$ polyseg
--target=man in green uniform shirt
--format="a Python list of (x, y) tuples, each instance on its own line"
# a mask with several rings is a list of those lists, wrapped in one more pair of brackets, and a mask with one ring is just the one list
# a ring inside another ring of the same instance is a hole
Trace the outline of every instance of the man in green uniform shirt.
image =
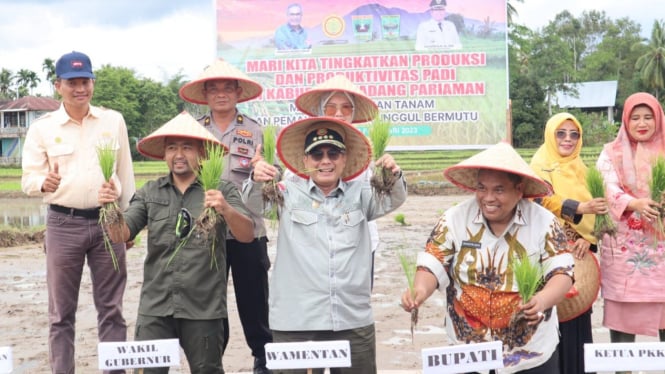
[[(135, 237), (144, 228), (148, 228), (148, 245), (144, 268), (144, 277), (134, 340), (145, 340), (178, 338), (187, 358), (192, 373), (223, 373), (222, 363), (223, 329), (221, 319), (227, 317), (225, 293), (218, 291), (226, 288), (225, 245), (227, 228), (239, 242), (253, 241), (253, 224), (236, 188), (231, 182), (221, 181), (218, 188), (204, 191), (197, 179), (199, 160), (205, 153), (204, 142), (220, 143), (189, 114), (183, 112), (137, 144), (139, 152), (145, 156), (166, 161), (170, 171), (169, 175), (148, 182), (135, 194), (123, 216), (125, 222), (120, 229), (108, 229), (113, 242), (123, 242)], [(211, 240), (193, 229), (195, 219), (207, 207), (212, 207), (224, 220), (214, 227), (216, 250), (211, 254)], [(115, 201), (117, 194), (114, 183), (105, 183), (100, 190), (98, 198), (100, 204)], [(145, 368), (143, 373), (168, 373), (168, 368)], [(217, 267), (211, 265), (211, 255), (215, 256)]]

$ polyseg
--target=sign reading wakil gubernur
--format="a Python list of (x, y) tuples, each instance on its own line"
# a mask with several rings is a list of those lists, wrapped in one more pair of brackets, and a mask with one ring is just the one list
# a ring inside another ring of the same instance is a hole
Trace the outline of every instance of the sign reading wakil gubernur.
[(422, 357), (423, 374), (441, 374), (450, 373), (473, 372), (504, 367), (503, 362), (502, 343), (498, 341), (484, 343), (452, 345), (444, 347), (423, 349), (421, 353)]
[(178, 339), (163, 339), (161, 340), (154, 340), (123, 342), (101, 342), (98, 346), (98, 359), (99, 369), (143, 368), (156, 367), (175, 367), (180, 366), (180, 355)]
[[(306, 116), (295, 108), (294, 101), (299, 94), (337, 74), (343, 74), (378, 104), (382, 117), (393, 123), (389, 150), (483, 148), (505, 138), (508, 95), (506, 12), (506, 0), (447, 0), (447, 6), (430, 8), (430, 0), (349, 0), (327, 1), (302, 0), (296, 7), (291, 0), (217, 0), (217, 54), (238, 67), (265, 87), (260, 98), (241, 105), (246, 113), (264, 124), (270, 123), (285, 126)], [(367, 134), (367, 125), (360, 128)]]
[(276, 343), (269, 343), (265, 345), (267, 367), (270, 369), (297, 369), (320, 368), (351, 367), (351, 353), (349, 341), (306, 341), (304, 342)]

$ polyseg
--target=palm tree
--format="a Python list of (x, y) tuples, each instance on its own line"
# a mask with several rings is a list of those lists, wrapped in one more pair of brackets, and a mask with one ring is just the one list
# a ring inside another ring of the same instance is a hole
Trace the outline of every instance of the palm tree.
[[(24, 93), (29, 89), (31, 95), (32, 89), (36, 88), (41, 81), (36, 72), (26, 69), (22, 69), (18, 71), (16, 78), (16, 83), (19, 87), (19, 92)], [(22, 87), (25, 90), (20, 90)]]
[(55, 66), (55, 62), (53, 59), (47, 58), (43, 60), (42, 69), (46, 74), (46, 80), (51, 83), (50, 84), (51, 93), (53, 96), (53, 89), (56, 78)]
[[(518, 13), (514, 6), (512, 5), (510, 0), (508, 0), (507, 7), (507, 22), (509, 25), (513, 24), (513, 18), (518, 15)], [(522, 3), (525, 1), (523, 0), (513, 0)]]
[(0, 73), (0, 99), (9, 99), (13, 97), (12, 87), (14, 79), (13, 72), (3, 67)]
[(662, 21), (656, 20), (653, 27), (651, 37), (648, 44), (648, 52), (638, 58), (635, 67), (643, 81), (647, 86), (655, 91), (656, 98), (659, 98), (659, 91), (665, 87), (665, 27)]

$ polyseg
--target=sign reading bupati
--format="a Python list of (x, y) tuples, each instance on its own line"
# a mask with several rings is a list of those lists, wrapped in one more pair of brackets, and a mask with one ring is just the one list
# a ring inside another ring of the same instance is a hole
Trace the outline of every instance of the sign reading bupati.
[(351, 353), (350, 346), (348, 341), (307, 341), (305, 342), (277, 343), (269, 343), (265, 345), (267, 367), (270, 369), (297, 369), (320, 368), (351, 367)]
[(503, 359), (502, 345), (501, 341), (495, 341), (493, 342), (455, 345), (437, 348), (428, 348), (422, 350), (422, 356), (423, 374), (438, 374), (470, 372), (480, 371), (490, 369), (504, 368)]
[(601, 371), (619, 371), (642, 370), (646, 371), (655, 370), (663, 370), (665, 367), (665, 343), (661, 342), (641, 342), (637, 343), (604, 343), (584, 344), (585, 370), (590, 372)]
[(173, 367), (180, 366), (180, 352), (178, 339), (163, 339), (161, 340), (153, 340), (126, 342), (102, 342), (98, 344), (98, 359), (99, 369), (109, 370), (127, 368)]
[[(337, 74), (343, 74), (378, 104), (381, 116), (393, 123), (389, 150), (483, 148), (505, 138), (508, 98), (506, 0), (449, 0), (445, 8), (438, 6), (430, 8), (430, 0), (341, 0), (333, 2), (306, 0), (296, 4), (288, 0), (217, 0), (217, 54), (238, 67), (265, 87), (260, 98), (241, 105), (244, 111), (261, 123), (285, 126), (306, 116), (295, 107), (294, 100), (299, 94)], [(360, 125), (361, 130), (367, 133), (367, 127)]]

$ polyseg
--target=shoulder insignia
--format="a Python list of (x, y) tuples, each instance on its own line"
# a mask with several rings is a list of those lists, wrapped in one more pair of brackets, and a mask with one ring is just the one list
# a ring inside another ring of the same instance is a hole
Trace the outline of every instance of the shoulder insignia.
[(237, 129), (236, 132), (236, 134), (240, 136), (245, 137), (251, 138), (253, 134), (251, 131), (242, 129)]
[(238, 115), (237, 116), (236, 121), (238, 124), (242, 124), (244, 121), (244, 117), (240, 114)]

